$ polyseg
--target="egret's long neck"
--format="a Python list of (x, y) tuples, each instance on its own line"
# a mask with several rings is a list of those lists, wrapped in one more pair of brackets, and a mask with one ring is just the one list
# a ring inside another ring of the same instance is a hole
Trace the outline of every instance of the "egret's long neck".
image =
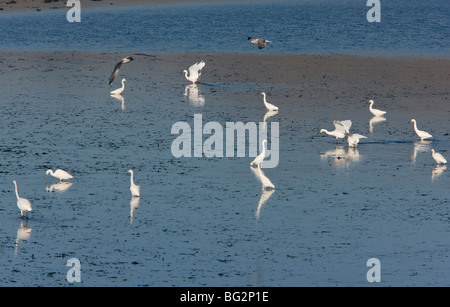
[(124, 81), (125, 80), (122, 80), (122, 88), (123, 90), (125, 86)]
[(263, 100), (265, 105), (267, 105), (268, 101), (267, 103), (266, 97), (266, 94), (263, 94)]
[(414, 129), (417, 134), (419, 130), (418, 131), (417, 125), (415, 120), (413, 123), (414, 125)]
[(266, 142), (265, 142), (262, 144), (263, 146), (262, 154), (264, 158), (265, 157), (266, 151)]
[(133, 184), (134, 186), (133, 176), (133, 172), (131, 172), (130, 182), (132, 186)]
[(373, 110), (373, 106), (374, 102), (371, 102), (369, 108), (371, 110)]
[(18, 192), (17, 186), (16, 182), (14, 182), (15, 186), (15, 192), (18, 200), (20, 198)]

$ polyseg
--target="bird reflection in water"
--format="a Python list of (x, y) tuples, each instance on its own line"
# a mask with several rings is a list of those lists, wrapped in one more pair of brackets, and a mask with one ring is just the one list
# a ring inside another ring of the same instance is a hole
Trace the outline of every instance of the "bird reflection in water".
[(268, 201), (271, 196), (275, 191), (275, 187), (274, 185), (264, 173), (259, 164), (257, 168), (250, 167), (256, 178), (261, 182), (262, 186), (262, 191), (258, 204), (257, 209), (255, 213), (255, 217), (258, 219), (259, 218), (261, 209), (264, 204)]
[(440, 164), (433, 168), (432, 173), (432, 182), (442, 175), (447, 169), (446, 165), (444, 164)]
[(205, 99), (203, 95), (201, 93), (199, 86), (196, 84), (190, 84), (185, 87), (185, 91), (183, 95), (189, 99), (191, 105), (197, 107), (203, 107), (205, 104)]
[(414, 142), (414, 146), (413, 153), (411, 156), (411, 159), (414, 164), (415, 164), (418, 153), (423, 152), (428, 152), (430, 151), (430, 147), (431, 141), (421, 140), (423, 141), (418, 141)]
[(382, 116), (375, 116), (371, 118), (369, 122), (369, 129), (370, 133), (373, 133), (373, 129), (375, 125), (375, 124), (386, 121), (386, 118)]
[(16, 256), (18, 252), (18, 248), (19, 242), (28, 241), (30, 238), (32, 230), (31, 228), (27, 226), (27, 224), (24, 225), (23, 221), (22, 219), (20, 227), (18, 228), (16, 240), (15, 245), (15, 250), (14, 252), (15, 256)]
[(118, 94), (111, 94), (111, 98), (112, 97), (120, 101), (121, 101), (121, 107), (122, 111), (125, 111), (126, 110), (125, 101), (124, 97), (122, 95)]
[(134, 196), (133, 196), (130, 201), (130, 221), (131, 225), (133, 223), (134, 215), (134, 211), (139, 207), (140, 203), (140, 197)]
[(353, 147), (348, 147), (346, 148), (342, 146), (338, 146), (334, 149), (332, 149), (320, 154), (321, 159), (327, 159), (328, 157), (332, 157), (333, 159), (333, 164), (335, 168), (339, 168), (340, 166), (345, 165), (347, 169), (352, 163), (357, 162), (359, 161), (361, 156), (360, 155), (358, 149)]
[(63, 193), (67, 191), (73, 184), (74, 183), (62, 181), (55, 184), (53, 184), (49, 187), (50, 186), (46, 185), (46, 191), (48, 192), (52, 192), (54, 191), (59, 193)]

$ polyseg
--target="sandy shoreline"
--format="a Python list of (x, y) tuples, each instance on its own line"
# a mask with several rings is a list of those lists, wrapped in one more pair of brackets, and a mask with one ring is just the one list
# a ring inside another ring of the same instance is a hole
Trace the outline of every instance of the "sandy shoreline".
[[(69, 9), (66, 5), (67, 0), (48, 1), (42, 0), (0, 0), (0, 13), (9, 12), (24, 12), (43, 11), (55, 9)], [(81, 8), (117, 7), (123, 6), (144, 5), (182, 4), (195, 3), (206, 3), (212, 1), (206, 0), (102, 0), (98, 1), (86, 0), (81, 0)], [(233, 2), (233, 0), (220, 0), (220, 2)], [(253, 0), (245, 0), (249, 2)]]
[[(207, 63), (203, 73), (202, 82), (213, 84), (259, 84), (263, 87), (276, 86), (285, 90), (286, 97), (319, 98), (323, 100), (360, 102), (370, 99), (383, 99), (384, 103), (403, 101), (407, 103), (427, 104), (432, 103), (448, 103), (450, 79), (450, 60), (430, 58), (391, 58), (341, 55), (267, 55), (220, 53), (167, 53), (163, 54), (154, 54), (150, 57), (135, 56), (136, 60), (124, 67), (121, 74), (141, 80), (145, 83), (153, 81), (182, 83), (186, 81), (179, 71), (202, 59)], [(77, 69), (98, 80), (105, 80), (105, 84), (116, 62), (128, 54), (121, 53), (68, 52), (5, 52), (0, 55), (0, 76), (15, 76), (19, 77), (32, 72), (32, 68), (43, 71), (50, 65), (52, 74), (63, 78), (67, 69)]]

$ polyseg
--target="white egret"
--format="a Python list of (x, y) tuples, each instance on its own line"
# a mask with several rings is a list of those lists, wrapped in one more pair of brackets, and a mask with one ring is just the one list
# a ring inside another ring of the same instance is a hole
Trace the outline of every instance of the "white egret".
[(263, 100), (264, 104), (266, 107), (268, 111), (278, 111), (279, 108), (276, 106), (272, 104), (267, 102), (266, 98), (266, 94), (267, 93), (263, 92), (260, 94), (263, 95)]
[(252, 166), (258, 166), (262, 163), (264, 159), (266, 154), (266, 150), (265, 145), (266, 145), (268, 141), (266, 139), (262, 141), (262, 148), (263, 148), (261, 153), (249, 164)]
[(355, 134), (347, 133), (344, 135), (346, 135), (349, 147), (357, 147), (357, 143), (358, 144), (360, 139), (366, 138), (368, 137), (359, 134)]
[(128, 170), (128, 173), (131, 173), (131, 177), (130, 182), (131, 180), (130, 189), (131, 193), (133, 197), (139, 197), (140, 195), (140, 186), (134, 184), (134, 182), (133, 178), (134, 174), (133, 170)]
[(27, 219), (28, 217), (28, 212), (32, 211), (32, 207), (30, 201), (24, 198), (20, 198), (18, 193), (17, 184), (15, 180), (13, 182), (15, 186), (15, 191), (17, 198), (17, 205), (21, 213), (21, 217), (23, 218), (24, 213), (27, 213)]
[[(189, 71), (187, 70), (183, 70), (182, 73), (184, 73), (187, 80), (190, 81), (195, 84), (196, 83), (198, 83), (201, 75), (201, 71), (205, 65), (205, 62), (202, 60), (201, 62), (193, 64), (193, 65), (189, 67)], [(188, 75), (189, 72), (189, 77)]]
[(265, 48), (267, 43), (271, 43), (272, 42), (264, 39), (258, 38), (253, 38), (249, 36), (248, 35), (248, 40), (250, 40), (250, 42), (257, 45), (259, 49), (261, 49)]
[(441, 164), (446, 164), (447, 162), (447, 161), (443, 156), (443, 155), (437, 152), (436, 153), (434, 149), (431, 149), (433, 159), (435, 160), (438, 165)]
[(424, 131), (422, 131), (417, 128), (417, 124), (415, 119), (411, 119), (410, 123), (414, 123), (414, 129), (416, 133), (420, 138), (422, 141), (429, 138), (432, 138), (432, 135)]
[(134, 60), (131, 56), (128, 56), (124, 58), (116, 64), (112, 73), (109, 79), (109, 86), (114, 81), (118, 74), (122, 64), (125, 64), (130, 62)]
[(125, 88), (125, 86), (124, 82), (128, 81), (124, 78), (123, 80), (122, 78), (122, 87), (110, 92), (112, 96), (113, 95), (121, 95), (123, 92)]
[(57, 169), (54, 173), (52, 169), (48, 169), (46, 172), (46, 176), (50, 174), (52, 176), (59, 179), (60, 181), (72, 179), (74, 177), (65, 171), (61, 169)]
[(369, 109), (371, 113), (375, 116), (382, 116), (386, 114), (386, 112), (378, 109), (374, 109), (373, 106), (374, 102), (373, 100), (369, 100), (368, 104), (369, 103), (370, 104)]
[(321, 129), (319, 133), (325, 133), (336, 138), (336, 141), (341, 138), (345, 138), (345, 133), (349, 133), (352, 124), (351, 120), (346, 120), (342, 121), (334, 120), (333, 123), (335, 127), (335, 131), (329, 131), (325, 129)]

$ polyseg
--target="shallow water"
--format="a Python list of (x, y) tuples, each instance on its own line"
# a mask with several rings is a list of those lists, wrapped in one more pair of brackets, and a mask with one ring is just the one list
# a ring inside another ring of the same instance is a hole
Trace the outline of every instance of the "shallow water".
[(225, 4), (220, 3), (139, 7), (95, 9), (81, 9), (81, 23), (69, 23), (66, 19), (67, 10), (10, 14), (0, 14), (0, 28), (5, 29), (0, 37), (1, 49), (20, 50), (78, 50), (136, 52), (196, 51), (207, 52), (258, 52), (257, 48), (247, 41), (247, 36), (262, 37), (273, 42), (262, 52), (269, 53), (339, 54), (351, 54), (448, 56), (450, 52), (450, 28), (447, 14), (450, 4), (447, 0), (413, 1), (386, 1), (382, 3), (380, 23), (368, 23), (366, 16), (369, 9), (366, 5), (366, 1), (354, 0), (339, 1), (325, 0), (317, 1), (305, 0), (301, 1), (263, 1), (259, 3), (242, 2)]
[[(4, 94), (0, 100), (2, 131), (0, 140), (1, 170), (0, 284), (23, 286), (68, 286), (66, 261), (73, 257), (81, 260), (81, 286), (293, 286), (312, 285), (325, 286), (368, 285), (366, 261), (374, 257), (381, 261), (381, 286), (449, 286), (449, 171), (432, 177), (435, 166), (430, 153), (431, 145), (446, 156), (450, 147), (448, 110), (440, 110), (425, 101), (419, 110), (400, 102), (386, 107), (389, 111), (386, 121), (375, 124), (370, 132), (368, 107), (357, 103), (352, 106), (331, 101), (309, 100), (281, 94), (287, 89), (272, 85), (270, 101), (280, 106), (280, 112), (269, 119), (280, 123), (280, 163), (276, 168), (263, 170), (276, 186), (275, 192), (264, 193), (249, 164), (252, 158), (173, 158), (170, 149), (175, 136), (171, 134), (171, 126), (178, 121), (193, 123), (193, 114), (203, 114), (203, 122), (261, 122), (265, 114), (259, 93), (267, 85), (230, 83), (199, 85), (204, 102), (192, 102), (184, 95), (186, 84), (181, 77), (171, 82), (160, 82), (155, 75), (150, 82), (143, 80), (127, 87), (124, 104), (109, 96), (102, 71), (84, 74), (76, 69), (62, 72), (64, 79), (56, 72), (48, 71), (43, 79), (26, 73), (20, 83), (6, 79), (0, 88)], [(352, 131), (369, 136), (354, 150), (349, 150), (342, 140), (336, 145), (334, 138), (317, 134), (321, 128), (332, 129), (333, 118), (353, 119)], [(64, 192), (46, 191), (58, 180), (44, 175), (47, 168), (63, 168), (74, 175), (73, 185)], [(12, 180), (17, 180), (20, 195), (31, 200), (34, 208), (24, 230), (15, 202)], [(436, 136), (431, 144), (419, 143), (408, 121), (424, 109), (419, 126)], [(141, 186), (142, 193), (138, 207), (132, 209), (128, 169), (135, 170), (135, 182)]]

